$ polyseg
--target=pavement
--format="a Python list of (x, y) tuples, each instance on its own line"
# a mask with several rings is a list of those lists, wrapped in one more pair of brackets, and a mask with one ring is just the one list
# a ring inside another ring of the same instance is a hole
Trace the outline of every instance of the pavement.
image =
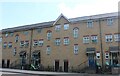
[(11, 69), (6, 69), (0, 68), (0, 70), (1, 76), (120, 76), (120, 75), (107, 75), (103, 74), (105, 75), (101, 74), (94, 74), (80, 73), (72, 73), (58, 72), (54, 72), (40, 71), (33, 71), (25, 70)]

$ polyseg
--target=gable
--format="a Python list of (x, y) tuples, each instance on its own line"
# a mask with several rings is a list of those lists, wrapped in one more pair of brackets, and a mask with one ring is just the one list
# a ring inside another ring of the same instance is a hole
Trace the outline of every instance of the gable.
[(55, 21), (53, 24), (53, 26), (57, 24), (65, 23), (69, 23), (70, 22), (62, 13)]

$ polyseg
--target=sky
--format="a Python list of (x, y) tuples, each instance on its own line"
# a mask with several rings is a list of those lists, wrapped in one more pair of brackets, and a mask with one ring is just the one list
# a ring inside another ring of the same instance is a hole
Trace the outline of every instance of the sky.
[(51, 21), (55, 21), (61, 13), (67, 17), (68, 18), (73, 18), (77, 17), (88, 16), (93, 15), (106, 13), (117, 12), (118, 10), (118, 3), (120, 0), (0, 0), (0, 30), (2, 29), (15, 27), (20, 26), (33, 24), (38, 23)]

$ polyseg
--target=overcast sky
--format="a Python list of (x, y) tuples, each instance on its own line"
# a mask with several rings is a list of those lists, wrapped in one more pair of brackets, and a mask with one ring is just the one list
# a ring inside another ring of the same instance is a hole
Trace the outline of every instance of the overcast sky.
[(26, 25), (31, 24), (39, 23), (44, 22), (56, 20), (56, 19), (62, 12), (67, 18), (71, 18), (85, 16), (93, 15), (106, 13), (117, 12), (118, 10), (118, 3), (120, 0), (0, 0), (0, 29), (9, 28), (13, 27)]

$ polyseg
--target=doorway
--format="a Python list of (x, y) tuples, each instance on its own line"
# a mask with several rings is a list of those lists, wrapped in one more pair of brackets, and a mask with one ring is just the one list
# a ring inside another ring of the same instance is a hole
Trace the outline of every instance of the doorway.
[(68, 60), (65, 60), (64, 63), (64, 72), (68, 72), (68, 64), (69, 66)]
[(6, 67), (5, 66), (5, 61), (6, 60), (2, 59), (2, 68)]
[(10, 60), (7, 60), (7, 68), (9, 68), (10, 62)]
[(93, 54), (89, 54), (88, 57), (89, 67), (95, 67), (95, 63), (94, 56)]
[(59, 71), (59, 60), (55, 60), (55, 70), (56, 72)]

